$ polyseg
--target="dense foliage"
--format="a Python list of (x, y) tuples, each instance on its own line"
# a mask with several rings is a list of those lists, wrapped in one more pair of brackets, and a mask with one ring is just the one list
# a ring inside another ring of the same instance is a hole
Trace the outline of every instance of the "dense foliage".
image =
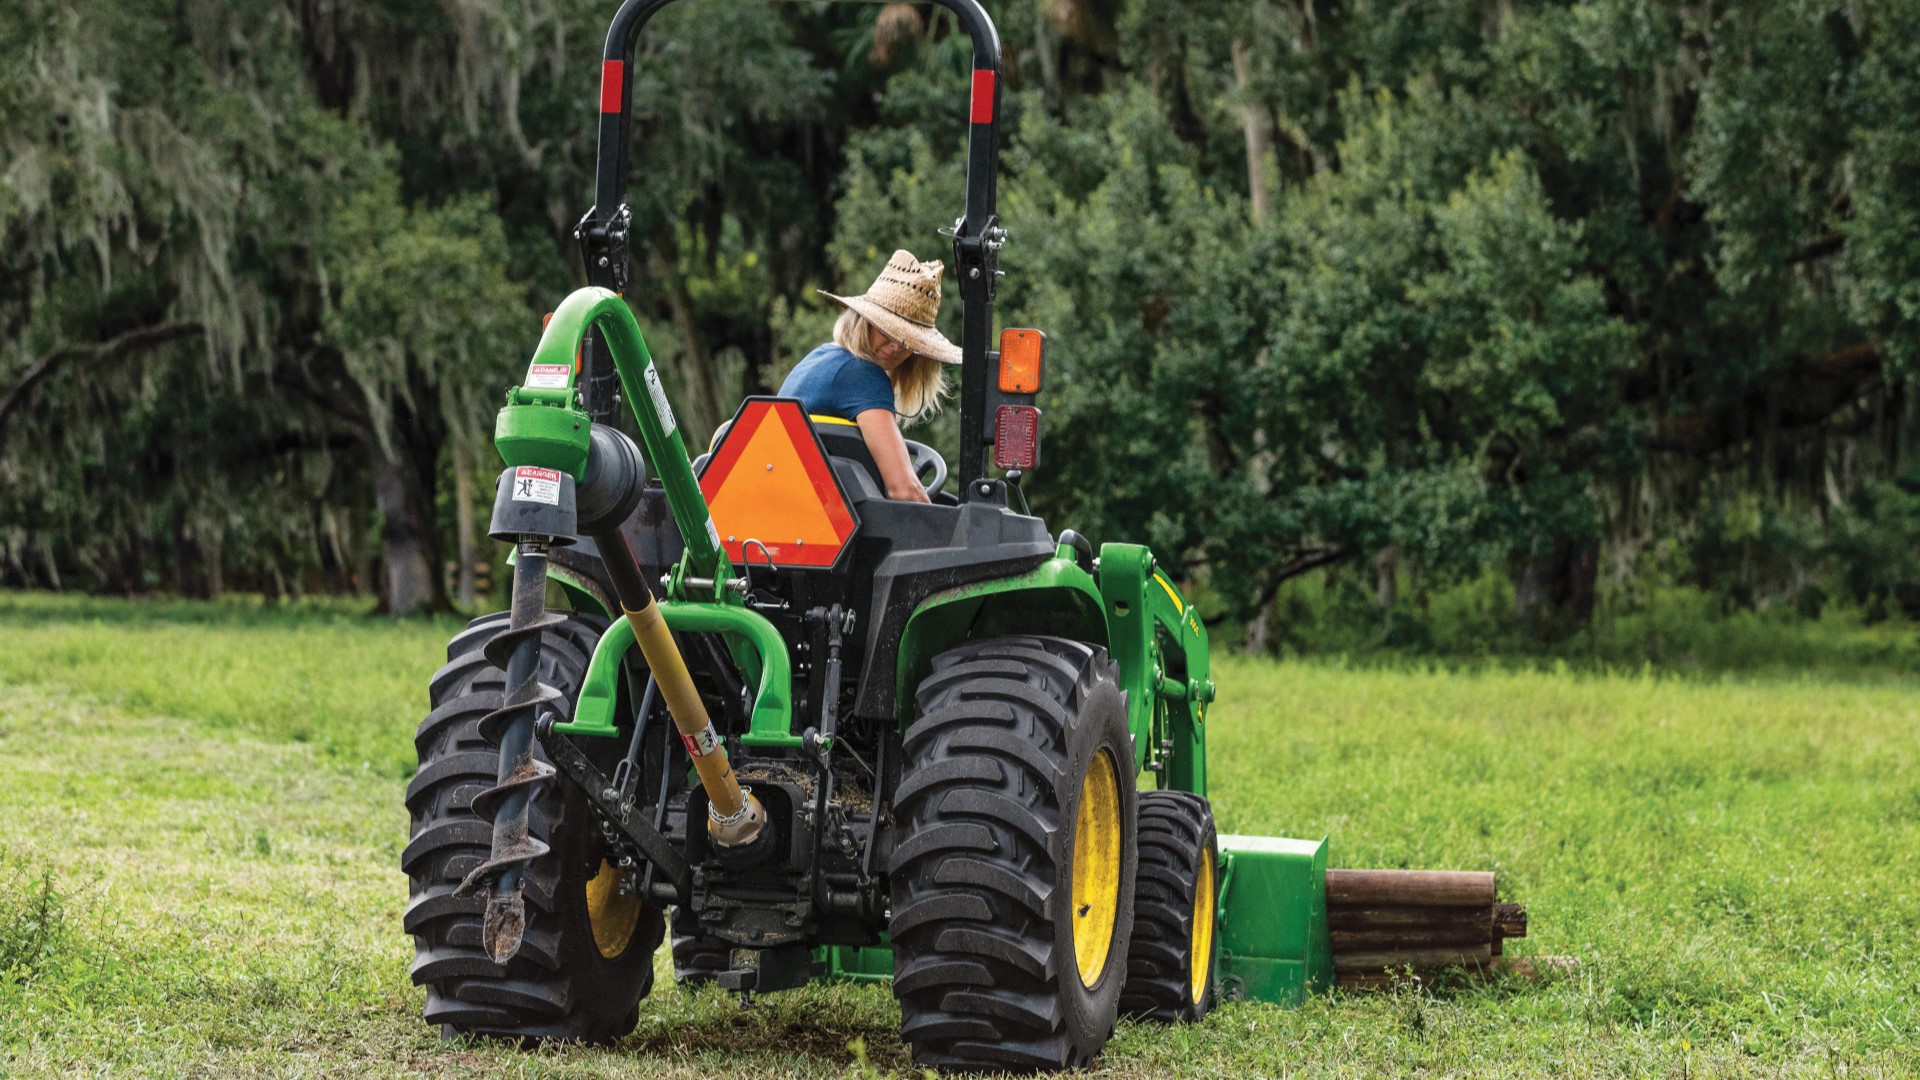
[[(1584, 622), (1599, 590), (1682, 579), (1736, 603), (1920, 602), (1910, 486), (1920, 311), (1920, 1), (1730, 3), (1145, 3), (1116, 0), (1009, 0), (990, 4), (1006, 47), (1002, 213), (1011, 231), (1000, 317), (1051, 335), (1045, 462), (1029, 489), (1048, 517), (1102, 539), (1143, 538), (1199, 587), (1213, 613), (1268, 641), (1285, 581), (1320, 567), (1347, 567), (1389, 609), (1398, 593), (1493, 572), (1511, 581), (1512, 615), (1550, 634)], [(395, 611), (446, 603), (439, 562), (475, 541), (469, 508), (488, 486), (487, 414), (533, 340), (539, 314), (580, 280), (569, 231), (588, 200), (597, 53), (608, 5), (579, 0), (109, 3), (22, 0), (0, 16), (0, 581), (119, 589), (377, 590)], [(938, 228), (959, 211), (967, 43), (943, 10), (926, 6), (688, 2), (650, 25), (637, 66), (635, 306), (689, 426), (702, 433), (819, 340), (831, 316), (814, 288), (860, 289), (893, 246), (943, 258)]]

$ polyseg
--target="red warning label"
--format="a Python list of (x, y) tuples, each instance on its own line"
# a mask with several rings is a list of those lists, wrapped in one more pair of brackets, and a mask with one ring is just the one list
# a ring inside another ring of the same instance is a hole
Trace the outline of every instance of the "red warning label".
[(516, 468), (512, 498), (517, 501), (532, 501), (557, 506), (560, 497), (561, 473), (557, 470), (535, 467), (524, 466)]
[(720, 748), (720, 739), (715, 728), (709, 723), (704, 729), (695, 735), (681, 734), (682, 741), (689, 755), (696, 758), (710, 755)]

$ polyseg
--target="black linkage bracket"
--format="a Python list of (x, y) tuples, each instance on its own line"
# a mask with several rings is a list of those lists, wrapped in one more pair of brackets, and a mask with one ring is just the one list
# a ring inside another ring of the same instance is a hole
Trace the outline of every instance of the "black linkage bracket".
[(623, 203), (610, 214), (601, 216), (597, 206), (589, 210), (576, 226), (574, 236), (579, 245), (587, 278), (592, 283), (622, 294), (630, 278), (630, 240), (631, 210)]
[[(631, 210), (624, 201), (610, 214), (602, 215), (597, 205), (588, 211), (574, 230), (589, 283), (623, 295), (630, 280), (630, 250)], [(616, 369), (600, 356), (599, 334), (595, 331), (589, 333), (583, 345), (582, 368), (580, 382), (584, 392), (583, 404), (595, 424), (616, 424), (619, 387)]]
[(976, 288), (984, 286), (986, 300), (991, 301), (997, 295), (997, 281), (1001, 274), (998, 268), (999, 251), (1006, 241), (1006, 231), (998, 225), (998, 217), (989, 217), (986, 225), (978, 234), (968, 235), (958, 225), (952, 233), (955, 273), (964, 297)]
[(565, 736), (554, 731), (554, 714), (548, 713), (541, 718), (537, 728), (540, 744), (560, 773), (580, 788), (594, 808), (628, 840), (670, 881), (678, 895), (687, 896), (691, 886), (690, 869), (685, 859), (664, 834), (658, 831), (631, 800), (622, 798), (609, 779)]

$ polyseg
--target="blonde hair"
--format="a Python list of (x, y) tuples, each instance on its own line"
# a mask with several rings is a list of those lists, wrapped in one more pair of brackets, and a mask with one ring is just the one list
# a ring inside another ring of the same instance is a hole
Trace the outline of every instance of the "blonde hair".
[[(927, 419), (937, 414), (949, 392), (940, 360), (916, 353), (889, 374), (895, 395), (895, 408), (903, 424)], [(841, 313), (834, 326), (832, 338), (836, 344), (864, 360), (877, 363), (869, 345), (869, 320), (849, 307)]]

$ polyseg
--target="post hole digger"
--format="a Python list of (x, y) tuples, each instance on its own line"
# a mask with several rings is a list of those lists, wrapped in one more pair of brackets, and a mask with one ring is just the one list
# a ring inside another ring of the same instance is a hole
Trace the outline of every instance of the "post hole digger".
[[(596, 202), (578, 228), (590, 283), (561, 302), (495, 426), (502, 472), (489, 532), (514, 548), (511, 611), (477, 620), (452, 641), (415, 740), (421, 765), (409, 788), (408, 911), (428, 1021), (448, 1031), (527, 1039), (610, 1041), (632, 1028), (669, 928), (676, 977), (752, 995), (826, 978), (890, 982), (916, 1062), (946, 1070), (1027, 1071), (1082, 1066), (1099, 1054), (1120, 1014), (1178, 1023), (1204, 1017), (1220, 993), (1288, 1003), (1333, 984), (1342, 943), (1368, 959), (1471, 962), (1525, 926), (1478, 894), (1378, 879), (1330, 931), (1325, 842), (1217, 835), (1207, 798), (1205, 734), (1214, 695), (1205, 625), (1147, 548), (1052, 532), (1011, 498), (1039, 458), (1046, 336), (1018, 328), (991, 339), (1003, 230), (994, 212), (1000, 45), (977, 0), (942, 0), (973, 40), (966, 206), (953, 231), (953, 261), (964, 309), (956, 487), (937, 452), (909, 444), (934, 502), (891, 501), (856, 429), (812, 420), (792, 399), (749, 398), (708, 454), (693, 462), (639, 328), (620, 293), (627, 285), (626, 147), (634, 38), (663, 0), (625, 0), (604, 49)], [(1445, 912), (1405, 915), (1440, 894)], [(548, 610), (550, 583), (571, 609)]]

